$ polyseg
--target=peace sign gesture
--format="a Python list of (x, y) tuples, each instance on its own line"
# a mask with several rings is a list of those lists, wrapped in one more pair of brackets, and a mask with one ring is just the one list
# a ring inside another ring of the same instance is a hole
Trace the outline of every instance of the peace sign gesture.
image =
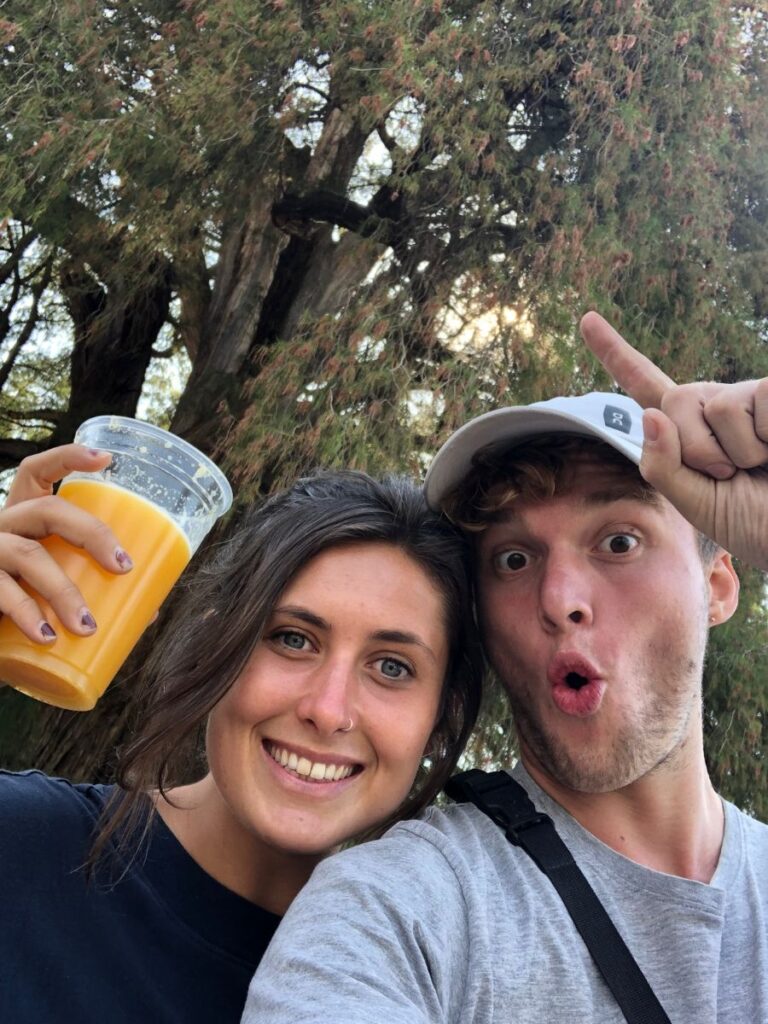
[(644, 416), (644, 446), (640, 470), (644, 478), (663, 494), (695, 527), (736, 556), (760, 568), (768, 570), (768, 379), (731, 384), (699, 383), (677, 385), (652, 362), (636, 350), (597, 313), (591, 312), (582, 317), (581, 330), (586, 345), (617, 383), (646, 410)]

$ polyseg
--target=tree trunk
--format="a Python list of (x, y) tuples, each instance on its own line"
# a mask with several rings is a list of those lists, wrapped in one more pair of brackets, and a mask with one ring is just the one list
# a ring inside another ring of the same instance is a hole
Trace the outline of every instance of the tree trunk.
[(280, 253), (288, 241), (287, 236), (272, 224), (271, 211), (274, 197), (270, 191), (255, 196), (247, 216), (230, 226), (223, 239), (211, 298), (206, 312), (204, 327), (199, 337), (197, 357), (172, 422), (172, 430), (206, 452), (211, 452), (226, 426), (238, 412), (241, 376), (256, 334), (266, 294), (273, 280)]
[(48, 446), (69, 443), (81, 421), (102, 414), (134, 416), (155, 341), (167, 317), (171, 296), (170, 273), (166, 263), (158, 261), (158, 268), (142, 291), (127, 298), (119, 286), (106, 289), (81, 267), (70, 266), (61, 273), (61, 284), (74, 325), (74, 343), (71, 358), (71, 391), (68, 407), (48, 441)]

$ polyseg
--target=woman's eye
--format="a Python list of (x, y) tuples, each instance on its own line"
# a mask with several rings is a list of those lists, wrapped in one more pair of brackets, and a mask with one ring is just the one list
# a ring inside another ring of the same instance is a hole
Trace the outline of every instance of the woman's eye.
[(411, 672), (407, 665), (397, 659), (391, 658), (381, 658), (376, 663), (382, 675), (393, 680), (403, 680), (410, 677)]
[(301, 633), (290, 630), (283, 630), (273, 634), (273, 638), (283, 646), (295, 651), (300, 651), (305, 650), (309, 640)]
[(502, 572), (516, 572), (526, 567), (528, 563), (528, 556), (523, 552), (515, 549), (501, 552), (494, 557), (494, 562), (495, 568)]
[(625, 554), (636, 548), (639, 542), (637, 538), (631, 534), (621, 533), (616, 533), (608, 536), (602, 540), (598, 546), (599, 550), (616, 554)]

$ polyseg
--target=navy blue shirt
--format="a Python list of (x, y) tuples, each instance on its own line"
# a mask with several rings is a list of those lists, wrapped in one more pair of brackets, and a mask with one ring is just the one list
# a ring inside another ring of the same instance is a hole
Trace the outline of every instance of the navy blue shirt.
[(156, 815), (148, 842), (118, 882), (101, 869), (90, 882), (83, 871), (97, 821), (113, 787), (71, 783), (35, 772), (17, 774), (0, 771), (0, 1021), (10, 1024), (103, 1024), (183, 1022), (187, 1024), (238, 1024), (251, 977), (280, 919), (228, 890), (200, 868)]

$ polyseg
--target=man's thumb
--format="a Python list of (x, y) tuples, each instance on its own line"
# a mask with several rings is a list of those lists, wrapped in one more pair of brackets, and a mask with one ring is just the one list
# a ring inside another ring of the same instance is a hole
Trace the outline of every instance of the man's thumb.
[(674, 477), (682, 470), (682, 460), (680, 440), (677, 428), (667, 416), (658, 409), (652, 408), (645, 410), (643, 417), (644, 440), (642, 456), (639, 468), (644, 479), (662, 493), (666, 493), (670, 485), (674, 486)]
[(682, 463), (681, 445), (677, 426), (659, 409), (646, 409), (643, 416), (644, 438), (643, 453), (639, 467), (642, 477), (668, 500), (690, 522), (698, 529), (709, 536), (711, 528), (711, 490), (715, 482)]

